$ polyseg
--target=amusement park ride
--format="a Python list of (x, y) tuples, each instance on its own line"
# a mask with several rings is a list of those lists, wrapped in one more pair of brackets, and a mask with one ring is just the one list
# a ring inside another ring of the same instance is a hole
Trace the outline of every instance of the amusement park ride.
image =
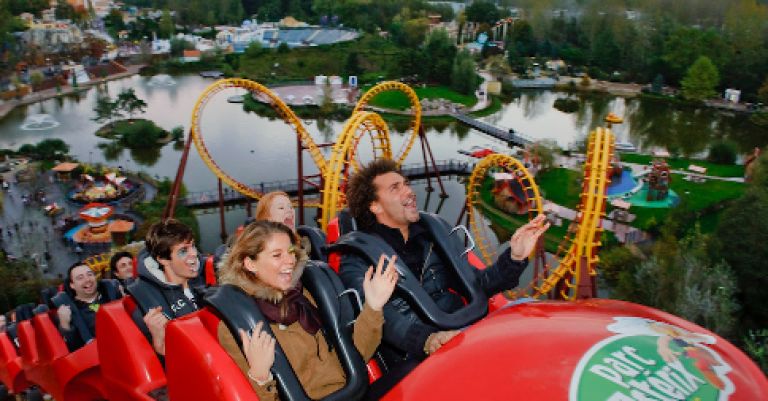
[[(386, 395), (383, 400), (540, 400), (544, 401), (719, 400), (768, 401), (768, 379), (742, 351), (710, 331), (665, 312), (626, 302), (596, 298), (595, 278), (614, 138), (609, 126), (590, 133), (578, 214), (554, 257), (545, 258), (541, 248), (534, 253), (534, 278), (526, 287), (496, 297), (479, 309), (470, 301), (465, 309), (478, 309), (465, 315), (466, 324), (432, 316), (428, 300), (416, 298), (415, 305), (426, 319), (443, 328), (462, 326), (463, 332), (425, 360)], [(197, 312), (170, 322), (167, 329), (165, 370), (129, 316), (136, 303), (130, 297), (102, 306), (97, 314), (97, 337), (82, 349), (68, 354), (46, 311), (19, 323), (17, 346), (4, 333), (0, 335), (0, 378), (8, 390), (18, 393), (35, 384), (58, 400), (152, 400), (155, 392), (166, 386), (170, 400), (257, 400), (248, 381), (218, 343), (215, 330), (222, 318), (210, 304)], [(357, 148), (364, 136), (370, 139), (373, 158), (391, 158), (401, 165), (419, 136), (424, 150), (428, 148), (421, 126), (421, 108), (414, 91), (404, 83), (386, 82), (375, 86), (361, 98), (326, 159), (292, 110), (266, 87), (245, 79), (225, 79), (212, 84), (201, 96), (193, 112), (190, 134), (165, 215), (172, 217), (191, 142), (205, 163), (224, 184), (256, 200), (264, 194), (230, 176), (218, 166), (206, 148), (199, 120), (210, 98), (228, 88), (243, 88), (272, 106), (293, 130), (321, 173), (322, 201), (302, 205), (320, 208), (319, 230), (302, 227), (298, 230), (332, 242), (351, 227), (337, 218), (345, 204), (344, 191), (346, 180), (362, 164)], [(481, 187), (490, 172), (505, 172), (515, 184), (529, 219), (544, 212), (542, 198), (534, 178), (520, 161), (508, 155), (492, 154), (477, 163), (467, 183), (466, 215), (474, 240), (467, 234), (466, 242), (475, 244), (475, 251), (457, 256), (479, 267), (491, 261), (493, 253), (483, 230), (486, 221), (477, 213)], [(366, 103), (379, 93), (392, 90), (403, 91), (411, 101), (413, 113), (409, 136), (398, 153), (392, 152), (387, 124), (375, 113), (364, 110)], [(307, 399), (291, 372), (275, 372), (283, 401)], [(347, 370), (349, 383), (360, 383), (359, 370)], [(326, 400), (354, 399), (347, 393), (329, 395)], [(369, 381), (382, 375), (373, 365), (369, 365)], [(399, 291), (407, 291), (405, 280), (399, 280)]]

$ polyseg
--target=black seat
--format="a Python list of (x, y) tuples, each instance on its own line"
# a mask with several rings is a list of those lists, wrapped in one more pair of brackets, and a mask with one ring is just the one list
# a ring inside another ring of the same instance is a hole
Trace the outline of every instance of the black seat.
[(325, 233), (317, 227), (311, 227), (302, 225), (302, 226), (297, 227), (296, 231), (300, 236), (308, 239), (310, 244), (310, 251), (309, 258), (312, 260), (327, 262), (328, 256)]
[[(303, 284), (315, 300), (321, 315), (324, 333), (336, 351), (348, 380), (344, 387), (321, 400), (328, 401), (356, 400), (362, 397), (367, 389), (367, 367), (352, 341), (352, 326), (355, 316), (355, 308), (350, 300), (340, 296), (344, 288), (339, 278), (325, 263), (310, 261), (305, 269), (302, 279)], [(275, 337), (254, 299), (230, 284), (209, 290), (204, 302), (218, 314), (232, 333), (239, 346), (243, 347), (238, 334), (240, 329), (250, 332), (258, 322), (264, 321), (264, 330)], [(272, 371), (278, 384), (281, 399), (285, 401), (308, 401), (309, 399), (280, 345), (276, 343), (275, 358)]]

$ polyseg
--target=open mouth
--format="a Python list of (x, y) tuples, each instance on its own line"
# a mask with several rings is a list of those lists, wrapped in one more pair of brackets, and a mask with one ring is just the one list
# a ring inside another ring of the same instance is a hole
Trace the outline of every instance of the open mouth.
[(415, 210), (417, 208), (415, 196), (411, 197), (409, 197), (403, 204), (406, 208)]
[(280, 280), (281, 281), (285, 283), (290, 283), (292, 278), (293, 273), (293, 269), (284, 269), (279, 272), (278, 276)]
[(289, 227), (294, 227), (294, 218), (293, 216), (289, 216), (284, 219), (283, 224), (284, 224)]

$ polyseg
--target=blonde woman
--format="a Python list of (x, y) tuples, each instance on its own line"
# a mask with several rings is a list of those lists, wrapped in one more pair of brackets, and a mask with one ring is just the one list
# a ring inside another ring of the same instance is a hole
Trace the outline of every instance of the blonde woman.
[[(218, 326), (218, 340), (250, 380), (260, 400), (279, 400), (271, 369), (275, 359), (275, 340), (280, 345), (308, 396), (313, 399), (322, 398), (342, 388), (346, 382), (344, 371), (334, 349), (329, 347), (321, 328), (320, 314), (312, 297), (302, 286), (300, 281), (306, 260), (296, 236), (291, 229), (283, 224), (266, 221), (255, 221), (245, 228), (222, 261), (219, 283), (234, 285), (253, 298), (268, 322), (275, 338), (264, 330), (261, 322), (256, 325), (251, 335), (241, 330), (238, 334), (242, 342), (242, 352), (233, 335), (223, 322)], [(383, 256), (375, 269), (371, 266), (366, 274), (364, 282), (365, 304), (354, 325), (353, 338), (355, 347), (366, 362), (370, 359), (381, 341), (383, 321), (382, 309), (392, 293), (398, 279), (393, 258), (385, 270)]]

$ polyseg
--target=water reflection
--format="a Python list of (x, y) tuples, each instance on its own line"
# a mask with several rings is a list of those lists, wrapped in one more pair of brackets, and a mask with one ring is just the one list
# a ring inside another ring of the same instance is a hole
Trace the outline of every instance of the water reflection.
[(20, 129), (25, 131), (40, 130), (49, 130), (57, 127), (61, 124), (49, 114), (33, 114), (26, 117), (23, 123), (21, 124)]

